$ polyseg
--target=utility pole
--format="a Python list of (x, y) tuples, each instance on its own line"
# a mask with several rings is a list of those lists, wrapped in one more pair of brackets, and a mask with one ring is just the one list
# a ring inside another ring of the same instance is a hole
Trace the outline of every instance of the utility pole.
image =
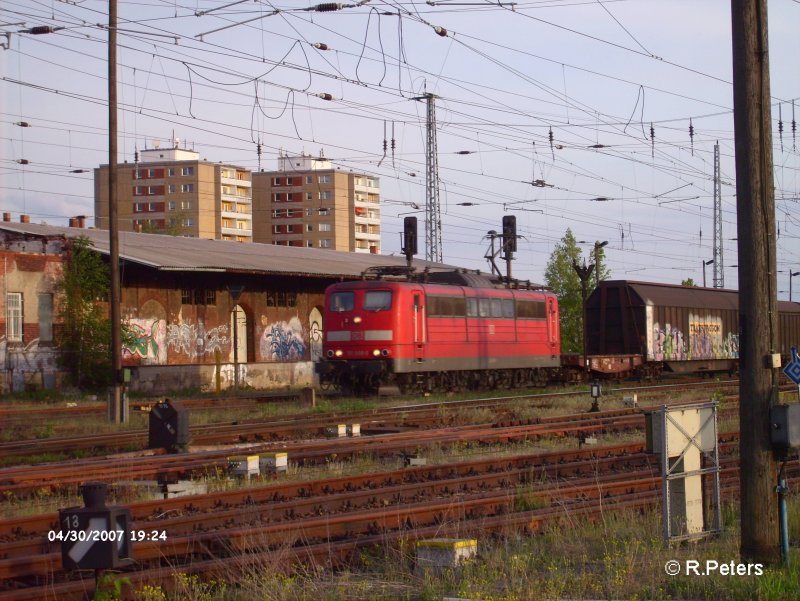
[(714, 221), (713, 276), (713, 288), (724, 288), (723, 248), (722, 225), (721, 173), (720, 170), (720, 151), (718, 141), (714, 147), (714, 208), (713, 217)]
[(118, 210), (117, 201), (117, 61), (116, 55), (117, 45), (117, 0), (109, 0), (108, 51), (108, 88), (109, 150), (109, 224), (110, 288), (111, 349), (112, 369), (112, 386), (108, 405), (109, 421), (116, 423), (128, 422), (127, 404), (123, 403), (122, 388), (121, 309), (121, 290), (119, 262)]
[(742, 559), (769, 564), (778, 564), (781, 558), (776, 487), (778, 476), (778, 465), (770, 443), (770, 407), (777, 402), (778, 371), (770, 359), (776, 351), (777, 306), (776, 250), (767, 22), (767, 0), (731, 0), (732, 27), (733, 89), (736, 166), (740, 345), (740, 459), (741, 533), (740, 552)]
[(426, 260), (439, 263), (443, 263), (441, 217), (439, 195), (438, 156), (436, 130), (435, 103), (436, 95), (426, 92), (423, 96), (415, 97), (414, 100), (425, 100), (427, 105), (426, 132)]

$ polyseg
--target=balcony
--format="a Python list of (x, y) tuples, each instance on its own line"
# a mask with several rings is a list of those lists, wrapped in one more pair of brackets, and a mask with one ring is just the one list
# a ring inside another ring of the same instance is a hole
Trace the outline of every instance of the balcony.
[(252, 187), (252, 182), (248, 180), (243, 180), (234, 178), (226, 177), (221, 177), (221, 182), (223, 185), (227, 185), (243, 187), (250, 188)]
[(252, 237), (252, 229), (239, 229), (235, 228), (221, 227), (221, 233), (224, 235)]

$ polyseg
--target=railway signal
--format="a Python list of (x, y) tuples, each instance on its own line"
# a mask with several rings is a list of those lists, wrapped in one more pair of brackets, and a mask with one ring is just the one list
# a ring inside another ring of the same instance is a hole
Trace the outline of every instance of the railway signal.
[(129, 528), (131, 521), (130, 511), (126, 508), (105, 506), (105, 499), (107, 488), (104, 482), (88, 482), (81, 487), (85, 507), (75, 507), (59, 510), (60, 531), (56, 536), (61, 542), (62, 563), (64, 570), (103, 569), (118, 568), (129, 564), (132, 560), (131, 542)]
[(413, 216), (408, 216), (404, 218), (403, 243), (402, 251), (406, 258), (409, 269), (411, 266), (412, 257), (418, 253), (418, 249), (417, 240), (418, 236), (417, 231), (417, 218)]

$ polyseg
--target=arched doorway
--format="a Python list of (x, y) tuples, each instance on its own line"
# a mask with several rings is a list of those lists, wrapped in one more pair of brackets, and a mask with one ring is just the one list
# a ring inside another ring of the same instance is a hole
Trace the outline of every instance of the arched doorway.
[(322, 315), (319, 309), (315, 307), (311, 311), (309, 315), (309, 331), (310, 361), (315, 362), (322, 358), (323, 338), (323, 324)]
[(237, 304), (233, 309), (231, 316), (231, 348), (229, 360), (235, 363), (248, 363), (248, 318), (244, 308)]

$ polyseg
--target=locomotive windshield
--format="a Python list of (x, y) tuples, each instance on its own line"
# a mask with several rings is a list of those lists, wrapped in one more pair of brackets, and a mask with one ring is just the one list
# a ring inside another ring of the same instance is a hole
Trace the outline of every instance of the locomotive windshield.
[(329, 310), (333, 312), (348, 312), (354, 310), (354, 302), (355, 296), (354, 292), (336, 292), (332, 294), (331, 293)]
[(364, 296), (363, 310), (368, 311), (383, 311), (391, 309), (392, 299), (392, 291), (367, 291)]

